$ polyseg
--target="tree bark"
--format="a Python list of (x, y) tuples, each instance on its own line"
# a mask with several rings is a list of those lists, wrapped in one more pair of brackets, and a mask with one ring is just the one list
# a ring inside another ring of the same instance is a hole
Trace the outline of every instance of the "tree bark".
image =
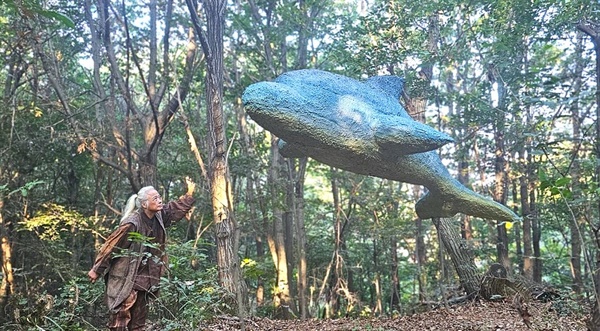
[(223, 109), (223, 77), (224, 73), (223, 56), (223, 40), (224, 36), (226, 0), (209, 0), (203, 1), (203, 7), (206, 19), (206, 33), (202, 30), (194, 3), (190, 0), (186, 2), (191, 16), (193, 25), (206, 59), (207, 70), (206, 81), (206, 92), (209, 152), (209, 177), (211, 198), (217, 241), (217, 260), (220, 285), (235, 296), (239, 315), (242, 319), (246, 314), (246, 286), (242, 278), (238, 254), (240, 229), (234, 216), (233, 209), (232, 187), (229, 174), (225, 116)]
[(239, 240), (239, 229), (233, 211), (233, 202), (231, 182), (229, 175), (226, 132), (226, 123), (223, 108), (223, 73), (224, 69), (223, 60), (223, 39), (224, 33), (226, 0), (203, 1), (207, 23), (207, 48), (203, 48), (207, 62), (206, 93), (210, 156), (210, 184), (214, 221), (216, 226), (217, 240), (217, 259), (220, 283), (229, 291), (236, 294), (238, 313), (242, 318), (246, 315), (245, 294), (245, 283), (241, 277), (241, 273), (238, 254)]
[(337, 175), (337, 171), (334, 167), (330, 169), (333, 171), (331, 183), (333, 199), (333, 206), (335, 215), (334, 226), (334, 245), (333, 270), (334, 270), (329, 287), (329, 305), (330, 311), (328, 311), (328, 317), (333, 316), (339, 308), (338, 286), (342, 280), (343, 276), (342, 270), (343, 266), (342, 248), (343, 242), (342, 210), (340, 202), (340, 195), (338, 187)]
[(0, 286), (0, 321), (6, 320), (10, 316), (5, 316), (6, 311), (5, 307), (10, 297), (15, 291), (14, 272), (12, 266), (12, 246), (9, 235), (7, 226), (3, 217), (3, 207), (4, 201), (0, 196), (0, 249), (2, 260), (1, 268), (3, 277)]
[(276, 311), (276, 315), (280, 318), (288, 320), (291, 316), (291, 306), (290, 285), (288, 277), (288, 265), (284, 231), (282, 203), (280, 197), (278, 188), (281, 184), (280, 168), (283, 162), (277, 146), (277, 138), (271, 134), (271, 142), (270, 149), (271, 159), (269, 169), (268, 183), (270, 192), (272, 221), (272, 226), (268, 233), (273, 233), (269, 237), (270, 244), (269, 245), (276, 272), (276, 287), (273, 292), (273, 299)]
[(532, 235), (533, 255), (534, 262), (533, 263), (533, 280), (538, 283), (542, 283), (542, 263), (540, 241), (541, 243), (541, 224), (539, 220), (539, 216), (537, 212), (536, 199), (536, 192), (535, 185), (533, 179), (535, 175), (532, 168), (530, 175), (530, 183), (529, 194)]
[[(393, 232), (390, 237), (391, 272), (390, 297), (390, 312), (398, 314), (401, 313), (401, 301), (399, 273), (398, 240), (398, 236)], [(398, 200), (392, 202), (389, 212), (392, 220), (399, 220), (400, 216), (400, 204)], [(389, 182), (389, 194), (392, 196), (396, 195), (395, 193), (394, 185), (397, 185), (397, 190), (401, 191), (403, 183), (399, 183)]]
[[(585, 224), (585, 220), (582, 209), (577, 207), (573, 211), (573, 216), (570, 222), (571, 256), (570, 265), (571, 263), (571, 272), (573, 283), (573, 291), (579, 295), (583, 287), (583, 283), (581, 271), (582, 237), (582, 232), (580, 232), (580, 224)], [(570, 107), (572, 127), (573, 146), (571, 150), (571, 157), (572, 163), (570, 172), (572, 180), (572, 188), (573, 196), (581, 196), (580, 179), (581, 181), (580, 152), (582, 138), (581, 129), (581, 120), (579, 102), (572, 102)], [(583, 57), (583, 33), (579, 32), (575, 48), (575, 69), (573, 74), (574, 78), (572, 95), (575, 99), (581, 94), (584, 64)]]
[(392, 264), (391, 267), (391, 286), (390, 311), (399, 314), (401, 313), (400, 283), (398, 274), (399, 270), (399, 264), (397, 250), (398, 249), (397, 236), (392, 234), (390, 243), (391, 259)]
[(459, 277), (461, 285), (469, 296), (473, 295), (479, 292), (480, 278), (474, 260), (472, 252), (465, 241), (461, 239), (459, 232), (454, 226), (454, 222), (450, 219), (440, 218), (442, 219), (433, 219), (433, 222), (443, 242), (445, 248), (448, 252), (454, 267)]
[(519, 159), (521, 166), (522, 174), (519, 179), (519, 184), (521, 213), (523, 217), (522, 227), (523, 247), (523, 274), (528, 279), (533, 279), (534, 261), (533, 248), (531, 215), (530, 202), (530, 194), (529, 190), (530, 186), (528, 169), (529, 165), (528, 165), (524, 149), (519, 150)]
[[(306, 248), (307, 242), (305, 229), (304, 210), (304, 182), (308, 158), (305, 157), (298, 160), (298, 166), (296, 171), (289, 170), (288, 172), (293, 175), (291, 179), (294, 185), (294, 203), (293, 205), (296, 243), (296, 254), (298, 273), (297, 285), (298, 301), (298, 308), (301, 319), (305, 319), (308, 317), (307, 284), (307, 267)], [(296, 163), (290, 163), (288, 159), (288, 164), (292, 166)]]
[[(497, 75), (494, 68), (491, 69), (490, 77), (494, 77), (495, 82), (498, 87), (498, 104), (496, 112), (496, 117), (494, 125), (495, 157), (494, 166), (495, 172), (494, 201), (506, 205), (508, 195), (507, 168), (508, 164), (506, 160), (505, 141), (505, 101), (506, 95), (504, 82), (500, 79), (495, 79)], [(496, 225), (497, 235), (496, 242), (497, 258), (497, 262), (501, 264), (508, 270), (512, 270), (512, 266), (508, 254), (508, 237), (505, 222), (501, 221)]]
[(373, 259), (374, 271), (375, 275), (373, 280), (375, 296), (375, 305), (373, 310), (374, 316), (379, 316), (383, 314), (383, 305), (381, 285), (381, 278), (379, 269), (379, 257), (380, 253), (377, 247), (378, 243), (378, 239), (376, 237), (373, 241)]
[[(517, 222), (513, 224), (514, 234), (515, 247), (515, 251), (517, 258), (517, 268), (519, 273), (523, 276), (523, 255), (522, 234), (521, 223)], [(513, 209), (516, 215), (518, 213), (518, 209), (520, 196), (519, 192), (520, 186), (519, 187), (520, 182), (512, 181), (511, 183), (511, 187), (513, 202)]]
[[(596, 104), (596, 119), (595, 126), (596, 130), (595, 153), (596, 158), (600, 160), (600, 23), (589, 21), (582, 21), (577, 24), (577, 28), (590, 37), (594, 46), (596, 82), (596, 90), (595, 94)], [(594, 240), (596, 244), (596, 265), (593, 273), (595, 296), (595, 303), (592, 308), (591, 317), (588, 323), (588, 327), (593, 330), (600, 330), (600, 232), (597, 227), (594, 231)], [(595, 181), (600, 183), (600, 164), (597, 161), (595, 171)], [(598, 202), (598, 210), (600, 214), (600, 202)]]

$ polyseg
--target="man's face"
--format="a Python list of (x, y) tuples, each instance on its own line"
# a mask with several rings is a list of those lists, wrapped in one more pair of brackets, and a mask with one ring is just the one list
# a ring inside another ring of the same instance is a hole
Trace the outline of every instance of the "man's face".
[(148, 194), (146, 204), (146, 209), (151, 212), (155, 212), (159, 211), (163, 209), (163, 206), (162, 199), (159, 193), (155, 190), (151, 190)]

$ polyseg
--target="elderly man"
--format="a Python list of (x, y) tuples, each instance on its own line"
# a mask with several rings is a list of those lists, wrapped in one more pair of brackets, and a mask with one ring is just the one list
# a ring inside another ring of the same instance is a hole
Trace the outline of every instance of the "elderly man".
[(160, 279), (165, 270), (167, 258), (164, 252), (166, 236), (165, 228), (184, 217), (191, 208), (195, 200), (192, 196), (195, 188), (195, 183), (186, 177), (187, 193), (177, 200), (163, 205), (161, 195), (151, 186), (145, 187), (129, 198), (123, 212), (119, 227), (109, 236), (100, 250), (93, 266), (88, 273), (90, 280), (94, 283), (100, 276), (105, 274), (107, 302), (110, 314), (108, 328), (113, 331), (144, 331), (148, 310), (149, 299), (156, 296)]

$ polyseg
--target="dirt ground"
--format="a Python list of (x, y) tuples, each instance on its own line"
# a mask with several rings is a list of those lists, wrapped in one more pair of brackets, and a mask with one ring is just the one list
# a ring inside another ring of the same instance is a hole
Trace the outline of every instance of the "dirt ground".
[(439, 308), (426, 312), (408, 316), (355, 319), (346, 318), (342, 319), (279, 320), (273, 320), (266, 318), (247, 318), (243, 326), (238, 317), (222, 316), (218, 317), (201, 329), (206, 331), (221, 330), (225, 331), (234, 330), (273, 331), (277, 330), (288, 331), (330, 331), (361, 330), (384, 331), (390, 330), (415, 331), (428, 330), (459, 331), (491, 331), (508, 330), (512, 331), (529, 330), (547, 331), (551, 330), (566, 331), (586, 331), (584, 313), (579, 316), (561, 314), (561, 309), (554, 303), (547, 303), (533, 302), (516, 305), (512, 302), (472, 302), (464, 304)]

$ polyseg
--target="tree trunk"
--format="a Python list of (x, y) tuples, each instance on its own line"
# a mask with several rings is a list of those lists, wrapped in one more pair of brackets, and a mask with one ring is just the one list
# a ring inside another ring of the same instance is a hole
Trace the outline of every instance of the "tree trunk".
[(289, 306), (292, 312), (296, 313), (294, 301), (295, 296), (294, 272), (296, 264), (295, 259), (295, 248), (297, 247), (295, 244), (295, 216), (296, 212), (295, 189), (294, 180), (296, 169), (295, 167), (296, 159), (282, 160), (281, 168), (287, 176), (286, 178), (282, 178), (285, 184), (285, 206), (283, 215), (284, 235), (284, 241), (287, 265), (287, 277), (289, 296)]
[[(595, 155), (597, 160), (600, 159), (600, 23), (588, 21), (583, 21), (577, 24), (577, 28), (591, 38), (594, 46), (596, 82), (596, 89), (595, 96), (596, 106), (595, 139)], [(593, 307), (588, 325), (589, 328), (595, 331), (600, 329), (600, 236), (600, 232), (596, 228), (594, 231), (596, 247), (596, 265), (593, 273), (595, 296), (595, 303)], [(600, 183), (600, 162), (596, 162), (595, 175), (595, 181)], [(598, 210), (600, 214), (600, 201), (598, 202)]]
[(239, 240), (239, 229), (233, 213), (233, 203), (231, 181), (229, 175), (226, 132), (226, 123), (223, 108), (223, 46), (225, 20), (224, 16), (227, 0), (205, 0), (203, 4), (207, 29), (206, 33), (201, 29), (195, 6), (191, 1), (186, 1), (196, 33), (199, 38), (206, 60), (207, 69), (206, 82), (206, 92), (209, 152), (209, 182), (217, 242), (217, 260), (220, 285), (235, 296), (239, 315), (243, 318), (246, 313), (245, 283), (242, 278), (238, 254)]
[[(494, 201), (506, 205), (508, 195), (507, 184), (507, 162), (505, 156), (505, 117), (504, 113), (505, 109), (505, 101), (506, 95), (504, 82), (500, 79), (495, 79), (497, 75), (493, 67), (489, 76), (494, 78), (495, 82), (498, 87), (498, 96), (497, 94), (498, 104), (494, 126), (495, 156), (495, 174)], [(506, 226), (504, 221), (500, 221), (496, 226), (497, 232), (496, 244), (497, 254), (497, 262), (501, 264), (508, 270), (512, 270), (512, 266), (508, 254), (508, 238)]]
[[(337, 179), (338, 177), (338, 172), (336, 168), (330, 167), (331, 171), (331, 184), (333, 200), (333, 207), (335, 211), (334, 236), (334, 248), (332, 258), (320, 295), (324, 293), (325, 283), (328, 287), (327, 292), (327, 317), (334, 316), (339, 311), (340, 299), (342, 293), (348, 301), (348, 311), (351, 311), (356, 302), (355, 298), (350, 291), (348, 279), (345, 275), (344, 253), (346, 249), (344, 237), (345, 229), (349, 223), (349, 219), (355, 203), (353, 199), (349, 199), (348, 211), (344, 212), (341, 207), (340, 196)], [(334, 269), (330, 278), (329, 276), (329, 269)], [(352, 274), (348, 273), (349, 277)]]
[[(533, 267), (533, 280), (538, 283), (542, 283), (542, 263), (540, 243), (541, 241), (541, 224), (539, 220), (539, 216), (537, 212), (536, 200), (535, 191), (536, 193), (535, 185), (532, 179), (530, 179), (530, 183), (529, 196), (530, 203), (531, 221), (532, 235), (533, 255), (534, 260)], [(530, 178), (534, 177), (535, 175), (532, 170)]]
[(415, 258), (417, 265), (418, 290), (419, 302), (424, 302), (428, 300), (427, 295), (428, 279), (426, 270), (427, 254), (424, 237), (425, 237), (425, 227), (423, 226), (423, 222), (419, 217), (415, 222), (416, 232), (415, 236), (416, 240), (415, 249)]
[(289, 305), (290, 309), (294, 314), (296, 313), (295, 296), (296, 296), (295, 291), (296, 288), (294, 282), (295, 259), (294, 228), (294, 197), (293, 186), (290, 181), (286, 181), (286, 203), (285, 212), (283, 213), (284, 237), (283, 236), (285, 249), (287, 266), (287, 277), (289, 296)]
[[(519, 274), (523, 275), (523, 254), (522, 239), (521, 228), (520, 223), (516, 222), (513, 225), (515, 237), (514, 242), (515, 240), (515, 251), (518, 261), (518, 266), (517, 266)], [(513, 207), (515, 214), (518, 214), (519, 198), (520, 198), (519, 191), (519, 186), (517, 181), (512, 181), (511, 186), (513, 201)]]
[[(570, 222), (571, 256), (570, 265), (571, 263), (571, 272), (573, 283), (573, 291), (579, 295), (583, 287), (581, 268), (582, 240), (582, 234), (580, 231), (580, 224), (585, 224), (585, 221), (582, 209), (577, 206), (573, 209), (574, 215)], [(572, 167), (570, 172), (572, 180), (572, 188), (573, 196), (581, 196), (580, 177), (581, 179), (580, 153), (582, 137), (580, 125), (581, 121), (580, 115), (579, 102), (576, 101), (571, 104), (570, 110), (571, 114), (573, 145), (571, 152)], [(575, 58), (575, 69), (573, 74), (574, 78), (572, 95), (575, 99), (580, 95), (582, 87), (582, 80), (584, 65), (583, 57), (584, 47), (583, 33), (579, 32), (574, 54)]]
[(270, 147), (271, 155), (271, 159), (268, 179), (270, 191), (271, 202), (272, 225), (270, 245), (269, 245), (275, 266), (276, 274), (276, 287), (273, 293), (273, 298), (276, 314), (279, 318), (288, 319), (291, 317), (291, 306), (290, 285), (288, 277), (288, 265), (285, 241), (283, 213), (282, 209), (283, 205), (280, 201), (280, 196), (278, 188), (281, 182), (280, 173), (280, 169), (283, 162), (277, 146), (277, 138), (271, 134), (271, 143)]
[(8, 227), (3, 218), (3, 201), (0, 196), (0, 249), (2, 260), (1, 268), (3, 277), (0, 286), (0, 321), (8, 320), (9, 316), (5, 316), (6, 312), (5, 308), (11, 295), (15, 293), (14, 272), (12, 266), (12, 247), (8, 231)]
[(525, 158), (525, 151), (523, 148), (519, 153), (520, 164), (522, 165), (522, 174), (519, 180), (521, 213), (523, 217), (522, 227), (523, 231), (522, 235), (523, 239), (523, 275), (528, 279), (533, 279), (534, 261), (533, 256), (532, 224), (531, 220), (530, 197), (529, 187), (530, 188), (527, 160)]
[(329, 290), (329, 309), (330, 307), (329, 316), (334, 316), (339, 308), (338, 301), (338, 286), (343, 276), (342, 270), (343, 266), (342, 251), (341, 253), (343, 239), (342, 224), (342, 209), (340, 203), (340, 195), (337, 180), (337, 171), (335, 168), (331, 168), (332, 173), (332, 183), (331, 183), (333, 199), (333, 206), (335, 215), (334, 232), (334, 245), (333, 276), (330, 283)]
[(479, 292), (480, 278), (474, 260), (472, 252), (465, 241), (460, 236), (459, 232), (454, 226), (455, 223), (450, 219), (440, 218), (442, 219), (433, 219), (433, 222), (443, 242), (445, 249), (447, 250), (452, 262), (459, 277), (461, 285), (469, 296), (473, 295)]
[(397, 251), (398, 247), (397, 242), (397, 236), (394, 234), (392, 234), (390, 243), (391, 259), (392, 263), (391, 268), (391, 287), (390, 310), (392, 313), (401, 314), (400, 297), (400, 283), (398, 274), (399, 270), (399, 264)]
[(292, 178), (294, 185), (294, 212), (296, 244), (296, 253), (298, 273), (297, 288), (299, 306), (298, 309), (302, 320), (308, 318), (307, 286), (307, 267), (306, 248), (307, 242), (305, 229), (304, 210), (304, 182), (308, 158), (305, 157), (298, 160), (298, 167), (296, 171), (289, 171), (295, 175)]
[(377, 247), (378, 243), (378, 239), (373, 239), (373, 257), (374, 273), (375, 273), (373, 281), (375, 294), (375, 298), (376, 298), (374, 307), (373, 312), (375, 316), (379, 316), (383, 314), (383, 305), (381, 285), (381, 278), (379, 269), (379, 254), (380, 256), (379, 250)]
[[(400, 284), (398, 272), (399, 272), (398, 245), (398, 236), (393, 232), (390, 237), (391, 272), (390, 281), (391, 279), (390, 290), (390, 312), (393, 314), (399, 314), (401, 311), (401, 303)], [(390, 206), (389, 214), (392, 220), (399, 220), (400, 216), (400, 204), (398, 200), (394, 200)], [(397, 195), (394, 188), (396, 184), (398, 192), (400, 192), (403, 184), (390, 182), (388, 186), (390, 187), (389, 193), (391, 197)]]
[(291, 303), (290, 286), (288, 276), (288, 269), (287, 256), (285, 247), (283, 219), (280, 213), (279, 215), (274, 215), (274, 240), (277, 259), (276, 263), (277, 279), (277, 287), (274, 292), (274, 296), (275, 307), (277, 311), (277, 317), (284, 319), (291, 319)]

